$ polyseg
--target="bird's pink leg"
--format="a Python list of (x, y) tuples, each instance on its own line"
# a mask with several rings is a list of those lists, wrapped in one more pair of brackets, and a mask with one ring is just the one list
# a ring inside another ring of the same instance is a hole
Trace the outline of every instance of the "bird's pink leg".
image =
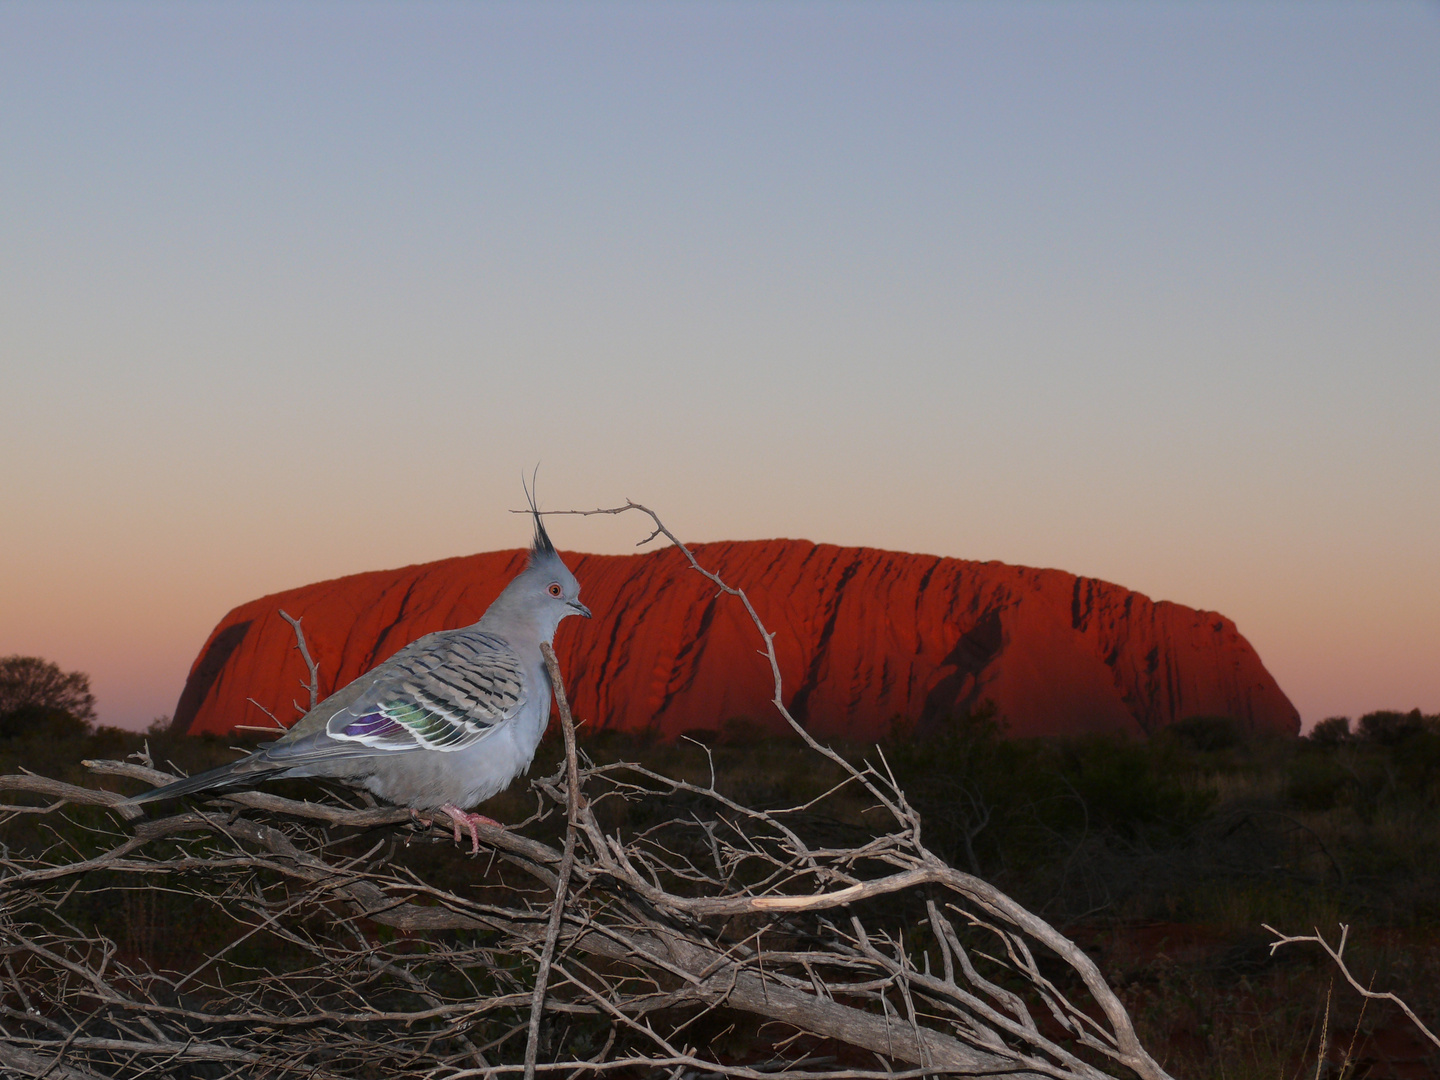
[(462, 823), (468, 831), (472, 841), (472, 855), (477, 854), (479, 845), (477, 825), (484, 824), (503, 829), (501, 824), (493, 819), (477, 813), (469, 813), (451, 804), (446, 804), (440, 809), (451, 818), (454, 828), (454, 840), (458, 845), (461, 840), (461, 831)]

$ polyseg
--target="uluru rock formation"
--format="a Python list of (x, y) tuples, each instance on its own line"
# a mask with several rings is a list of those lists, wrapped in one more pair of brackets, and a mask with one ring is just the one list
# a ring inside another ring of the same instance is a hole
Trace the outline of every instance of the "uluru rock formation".
[[(1152, 733), (1177, 720), (1196, 715), (1231, 716), (1251, 729), (1298, 734), (1300, 716), (1230, 619), (1060, 571), (786, 540), (696, 544), (696, 558), (730, 584), (745, 589), (775, 639), (789, 709), (817, 737), (873, 741), (900, 723), (922, 736), (948, 718), (993, 700), (1013, 736), (1098, 732)], [(783, 730), (770, 700), (774, 687), (757, 632), (737, 598), (721, 595), (672, 548), (650, 554), (623, 556), (566, 554), (595, 619), (565, 621), (555, 642), (575, 714), (593, 730), (615, 729), (667, 739), (695, 730)], [(174, 717), (175, 729), (197, 734), (272, 723), (255, 702), (288, 724), (298, 717), (307, 673), (281, 609), (301, 619), (325, 696), (425, 633), (473, 623), (525, 561), (524, 551), (503, 551), (339, 578), (256, 599), (231, 611), (213, 631), (193, 665)]]

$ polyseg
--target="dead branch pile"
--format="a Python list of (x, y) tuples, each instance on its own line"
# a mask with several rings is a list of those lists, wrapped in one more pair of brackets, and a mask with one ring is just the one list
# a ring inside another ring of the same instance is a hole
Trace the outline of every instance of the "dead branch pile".
[[(122, 824), (114, 808), (123, 796), (29, 775), (0, 777), (31, 842), (0, 853), (0, 1061), (5, 1074), (75, 1080), (103, 1077), (486, 1077), (519, 1074), (757, 1078), (783, 1073), (798, 1080), (965, 1075), (1078, 1078), (1167, 1076), (1140, 1044), (1125, 1009), (1087, 954), (1048, 924), (978, 878), (952, 869), (923, 845), (921, 823), (882, 761), (854, 767), (800, 733), (884, 811), (889, 824), (858, 843), (827, 825), (821, 800), (779, 810), (745, 807), (709, 785), (668, 778), (637, 764), (595, 765), (580, 753), (551, 654), (567, 757), (558, 772), (534, 782), (535, 815), (510, 829), (483, 829), (478, 860), (399, 810), (301, 802), (262, 792), (235, 794), (165, 817)], [(171, 913), (165, 944), (192, 937), (201, 953), (185, 971), (155, 961), (137, 942), (97, 929), (129, 904), (162, 902)], [(164, 784), (172, 778), (149, 763), (90, 762), (95, 772)]]

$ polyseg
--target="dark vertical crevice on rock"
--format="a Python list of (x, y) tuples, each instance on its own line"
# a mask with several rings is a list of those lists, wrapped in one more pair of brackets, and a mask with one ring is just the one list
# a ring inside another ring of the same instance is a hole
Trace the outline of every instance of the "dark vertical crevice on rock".
[(1136, 695), (1137, 705), (1132, 711), (1136, 721), (1148, 736), (1158, 728), (1161, 715), (1160, 694), (1161, 688), (1156, 677), (1160, 664), (1160, 646), (1156, 643), (1145, 655), (1144, 663), (1143, 684), (1139, 687)]
[(373, 647), (370, 652), (363, 670), (367, 671), (376, 666), (379, 661), (381, 653), (389, 634), (403, 619), (406, 613), (408, 604), (418, 581), (412, 580), (401, 599), (398, 611), (394, 619), (381, 630)]
[(202, 658), (189, 675), (176, 706), (170, 727), (172, 733), (187, 733), (190, 725), (229, 658), (246, 636), (254, 620), (248, 620), (230, 625), (215, 635)]
[(1077, 577), (1074, 582), (1072, 596), (1071, 614), (1072, 618), (1072, 629), (1080, 632), (1084, 632), (1088, 619), (1089, 610), (1088, 595), (1086, 598), (1087, 602), (1082, 609), (1082, 599), (1083, 579)]
[[(618, 645), (620, 632), (626, 620), (621, 617), (629, 612), (633, 604), (627, 601), (619, 609), (607, 614), (611, 621), (610, 634), (595, 675), (595, 684), (599, 687), (606, 687), (611, 673), (610, 665), (619, 655)], [(628, 587), (621, 592), (626, 597), (642, 595), (642, 589)], [(639, 578), (640, 574), (632, 574), (627, 581), (627, 586), (634, 586)], [(636, 614), (635, 625), (643, 621), (647, 611), (643, 610)], [(656, 590), (655, 601), (664, 595), (664, 586)], [(617, 672), (623, 668), (623, 663), (616, 666)]]
[(936, 558), (922, 576), (917, 588), (917, 593), (923, 595), (929, 584), (935, 572), (944, 560), (940, 558)]
[(809, 698), (817, 688), (828, 650), (828, 646), (835, 629), (846, 586), (861, 567), (861, 558), (857, 556), (843, 571), (831, 594), (829, 612), (820, 634), (815, 644), (808, 669), (804, 678), (791, 699), (789, 710), (796, 721), (803, 726), (807, 726), (806, 710)]
[(773, 557), (761, 572), (757, 581), (762, 584), (768, 581), (769, 577), (790, 553), (789, 545), (783, 544), (777, 544)]
[[(712, 595), (704, 610), (696, 633), (675, 656), (667, 683), (665, 695), (651, 720), (652, 726), (659, 717), (663, 715), (675, 697), (689, 689), (700, 671), (700, 659), (704, 652), (706, 643), (705, 635), (714, 619), (719, 597)], [(696, 654), (695, 662), (689, 665), (687, 678), (682, 682), (675, 682), (676, 673), (680, 671), (685, 660), (693, 650)]]

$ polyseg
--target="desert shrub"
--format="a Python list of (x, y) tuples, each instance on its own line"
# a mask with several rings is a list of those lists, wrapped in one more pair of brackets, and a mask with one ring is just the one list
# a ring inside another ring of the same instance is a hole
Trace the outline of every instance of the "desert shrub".
[(1213, 794), (1185, 784), (1177, 768), (1168, 767), (1164, 747), (1115, 736), (1089, 736), (1066, 744), (1061, 759), (1067, 768), (1061, 779), (1079, 795), (1092, 826), (1111, 830), (1132, 841), (1144, 838), (1153, 843), (1162, 837), (1181, 838), (1203, 818), (1214, 800)]
[(1425, 730), (1425, 721), (1418, 707), (1408, 713), (1385, 710), (1373, 712), (1362, 716), (1358, 725), (1357, 738), (1365, 742), (1383, 746), (1394, 746)]
[(1202, 715), (1182, 719), (1164, 728), (1160, 736), (1176, 740), (1198, 752), (1206, 753), (1230, 749), (1239, 746), (1245, 738), (1245, 729), (1240, 720), (1227, 716), (1206, 716)]
[(1328, 811), (1352, 799), (1357, 778), (1339, 763), (1332, 754), (1304, 754), (1297, 757), (1291, 764), (1286, 778), (1285, 797), (1289, 806), (1306, 811)]
[(924, 821), (930, 843), (949, 860), (977, 874), (1013, 858), (1008, 827), (1017, 807), (1027, 799), (1018, 789), (1029, 770), (1033, 747), (1004, 739), (1003, 724), (992, 701), (985, 701), (977, 710), (956, 713), (933, 723), (929, 737), (917, 737), (908, 726), (895, 722), (884, 748), (886, 758)]
[(923, 820), (928, 843), (957, 865), (999, 882), (1031, 903), (1051, 905), (1051, 910), (1086, 911), (1144, 883), (1146, 876), (1137, 861), (1182, 848), (1216, 799), (1213, 791), (1192, 781), (1194, 752), (1175, 740), (1143, 742), (1119, 737), (1095, 735), (1061, 739), (1006, 739), (1003, 719), (989, 706), (930, 725), (931, 737), (914, 738), (900, 731), (883, 746), (885, 756)]
[(1405, 741), (1402, 750), (1395, 755), (1397, 785), (1425, 806), (1432, 808), (1440, 803), (1440, 733), (1428, 727), (1411, 734)]
[(1317, 745), (1332, 746), (1351, 741), (1352, 737), (1349, 717), (1336, 716), (1328, 718), (1317, 723), (1308, 736), (1309, 741)]
[(62, 708), (44, 705), (30, 704), (13, 710), (0, 716), (0, 739), (40, 742), (59, 740), (66, 741), (82, 738), (90, 732), (90, 726), (87, 721)]

